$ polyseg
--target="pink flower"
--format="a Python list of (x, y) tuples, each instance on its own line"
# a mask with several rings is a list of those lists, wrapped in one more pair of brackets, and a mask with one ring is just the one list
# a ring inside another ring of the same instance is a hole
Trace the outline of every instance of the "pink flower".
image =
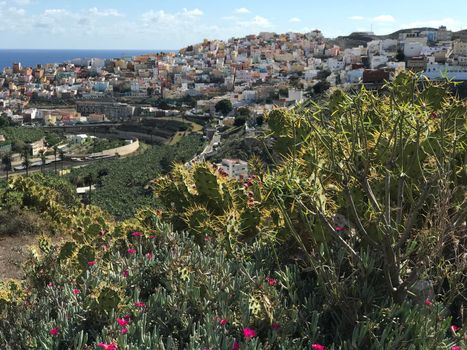
[(225, 326), (228, 322), (228, 320), (226, 319), (221, 319), (220, 318), (219, 323), (221, 326)]
[(124, 327), (128, 325), (129, 323), (129, 321), (124, 318), (117, 318), (117, 323), (122, 327)]
[(100, 342), (96, 345), (104, 350), (117, 350), (118, 348), (118, 346), (117, 345), (113, 343), (109, 344), (106, 344), (102, 342)]
[(318, 344), (312, 344), (311, 348), (314, 350), (325, 350), (325, 346)]
[(128, 314), (122, 317), (126, 320), (130, 320), (131, 319), (131, 315)]
[(238, 341), (236, 340), (235, 339), (232, 347), (232, 350), (240, 350), (240, 345)]
[(281, 327), (279, 323), (273, 323), (271, 326), (271, 328), (275, 331), (279, 330)]
[(133, 232), (131, 235), (131, 236), (136, 237), (141, 237), (144, 235), (140, 232)]
[(453, 333), (456, 333), (459, 329), (460, 331), (460, 327), (456, 325), (452, 325), (451, 324), (450, 329)]
[(72, 292), (75, 296), (76, 295), (80, 294), (80, 290), (78, 289), (73, 289)]
[(122, 334), (127, 334), (128, 333), (128, 329), (125, 327), (121, 329), (120, 332)]
[(346, 227), (338, 226), (336, 228), (335, 226), (335, 231), (337, 232), (341, 232), (346, 230)]
[(130, 248), (126, 251), (130, 254), (134, 254), (138, 251), (137, 250), (133, 248)]
[(452, 346), (451, 350), (462, 350), (462, 348), (460, 346), (456, 345), (454, 346)]
[(424, 301), (424, 303), (425, 305), (430, 306), (434, 303), (428, 298)]
[(144, 308), (146, 306), (144, 302), (136, 302), (135, 301), (134, 306), (140, 308)]
[(257, 335), (255, 331), (256, 330), (254, 330), (250, 328), (244, 328), (243, 331), (244, 337), (247, 338), (255, 337)]
[(94, 266), (96, 263), (96, 261), (90, 261), (86, 264), (88, 264), (88, 266)]
[(277, 284), (277, 280), (269, 276), (265, 278), (267, 279), (266, 280), (270, 286), (275, 286)]
[(126, 278), (127, 277), (129, 276), (129, 271), (128, 270), (124, 270), (123, 272), (122, 270), (122, 276)]
[(46, 285), (49, 287), (53, 287), (55, 285), (51, 282), (50, 282)]
[(154, 235), (149, 236), (150, 239), (154, 239), (157, 237)]
[(205, 235), (204, 240), (204, 241), (209, 242), (207, 241), (211, 241), (211, 237), (209, 235)]
[(152, 260), (154, 257), (153, 253), (151, 252), (147, 252), (149, 253), (145, 253), (147, 254), (145, 255), (148, 260)]
[(52, 336), (58, 336), (59, 332), (60, 332), (60, 328), (58, 327), (54, 327), (56, 328), (52, 328), (49, 332)]

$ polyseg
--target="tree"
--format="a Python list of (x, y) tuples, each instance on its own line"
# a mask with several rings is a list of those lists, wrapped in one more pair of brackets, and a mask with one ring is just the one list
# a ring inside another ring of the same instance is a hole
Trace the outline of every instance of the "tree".
[(93, 173), (89, 173), (86, 177), (85, 175), (84, 181), (85, 185), (89, 186), (89, 190), (88, 195), (89, 204), (91, 204), (91, 197), (92, 187), (94, 180), (94, 175)]
[(65, 155), (63, 150), (61, 149), (59, 149), (59, 153), (61, 164), (61, 170), (63, 170), (63, 166), (64, 156)]
[(331, 71), (327, 70), (320, 70), (319, 72), (318, 70), (317, 78), (320, 80), (325, 80), (330, 74), (331, 76)]
[(250, 111), (249, 108), (245, 107), (241, 107), (237, 109), (236, 113), (237, 115), (241, 115), (247, 117), (251, 116), (250, 115)]
[(233, 109), (232, 103), (231, 101), (227, 99), (223, 99), (216, 103), (215, 108), (216, 112), (220, 112), (224, 116), (230, 113)]
[(2, 156), (2, 164), (4, 165), (4, 169), (6, 173), (6, 179), (8, 183), (9, 172), (12, 170), (12, 165), (11, 160), (12, 162), (11, 153), (7, 153)]
[(42, 151), (39, 151), (41, 162), (41, 172), (45, 171), (44, 170), (44, 168), (46, 161), (45, 150), (40, 150)]
[(244, 115), (236, 115), (235, 118), (234, 125), (238, 127), (241, 126), (242, 126), (246, 123), (247, 117)]
[(329, 82), (325, 80), (321, 80), (313, 86), (313, 90), (315, 94), (320, 94), (328, 90), (330, 87), (331, 86)]
[(29, 168), (31, 164), (30, 157), (30, 151), (28, 147), (27, 147), (23, 149), (21, 153), (21, 157), (23, 160), (22, 165), (25, 166), (26, 172), (26, 176), (30, 175), (29, 174)]
[(0, 116), (0, 128), (5, 127), (7, 127), (11, 125), (10, 121), (5, 113), (2, 113)]
[(56, 175), (57, 172), (57, 160), (58, 146), (56, 145), (53, 146), (54, 158), (54, 171)]
[(405, 60), (405, 56), (403, 52), (404, 51), (398, 51), (395, 57), (398, 62), (401, 62)]

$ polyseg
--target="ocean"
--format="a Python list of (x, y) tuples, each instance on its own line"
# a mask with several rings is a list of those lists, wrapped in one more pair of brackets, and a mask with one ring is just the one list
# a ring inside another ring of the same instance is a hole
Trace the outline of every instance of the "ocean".
[(71, 50), (29, 49), (0, 49), (0, 71), (2, 71), (4, 67), (11, 67), (13, 63), (20, 62), (23, 67), (34, 67), (38, 64), (57, 63), (63, 63), (63, 62), (78, 58), (99, 58), (104, 59), (125, 57), (151, 53), (164, 52), (173, 52), (177, 50)]

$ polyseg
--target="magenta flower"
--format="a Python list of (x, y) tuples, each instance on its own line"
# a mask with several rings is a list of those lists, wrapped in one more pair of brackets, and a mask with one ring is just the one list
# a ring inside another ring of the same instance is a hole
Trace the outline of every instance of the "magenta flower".
[(313, 350), (325, 350), (325, 346), (324, 346), (320, 344), (312, 344), (312, 346), (311, 346)]
[(124, 270), (123, 272), (122, 270), (122, 276), (126, 278), (127, 277), (129, 276), (129, 271), (128, 270)]
[(54, 327), (56, 328), (52, 328), (49, 332), (52, 336), (58, 336), (60, 331), (60, 328), (58, 327)]
[(342, 226), (337, 226), (336, 228), (335, 226), (335, 231), (337, 232), (341, 232), (346, 230), (346, 228)]
[(257, 335), (255, 331), (256, 330), (254, 330), (250, 328), (244, 328), (243, 331), (244, 337), (247, 338), (251, 338), (256, 336)]
[(450, 329), (452, 332), (452, 333), (456, 333), (459, 329), (460, 331), (460, 327), (456, 325), (452, 325), (451, 324)]
[(130, 254), (134, 254), (138, 251), (137, 250), (133, 248), (130, 248), (126, 251)]
[(96, 345), (104, 350), (117, 350), (118, 348), (117, 344), (114, 343), (108, 344), (101, 342), (100, 342)]
[(88, 264), (88, 266), (94, 266), (96, 263), (96, 261), (90, 261), (86, 264)]
[(275, 331), (279, 330), (281, 327), (279, 323), (273, 323), (271, 326), (271, 328)]
[(460, 346), (456, 345), (454, 346), (452, 346), (451, 350), (462, 350), (462, 348)]
[(76, 295), (80, 294), (80, 290), (78, 289), (73, 289), (72, 292), (75, 296)]
[(128, 325), (129, 323), (129, 321), (124, 318), (117, 318), (117, 323), (122, 327), (124, 327)]
[(267, 279), (266, 280), (270, 286), (275, 286), (277, 284), (277, 280), (269, 276), (265, 278)]
[(124, 319), (129, 321), (131, 319), (131, 315), (127, 314), (128, 315), (123, 316)]
[(232, 350), (240, 350), (240, 345), (238, 341), (236, 340), (234, 340), (234, 342), (232, 346)]
[(136, 232), (138, 231), (134, 232), (131, 234), (131, 236), (136, 237), (141, 237), (144, 235), (140, 232)]
[(154, 257), (153, 253), (151, 252), (149, 252), (145, 255), (148, 260), (152, 260)]
[(127, 334), (128, 333), (128, 329), (125, 327), (123, 327), (120, 331), (121, 334)]
[(135, 301), (134, 306), (140, 308), (144, 308), (146, 306), (144, 302), (136, 302)]
[(228, 320), (226, 319), (221, 319), (220, 318), (219, 323), (221, 326), (225, 326), (228, 322)]
[(154, 235), (149, 236), (150, 239), (154, 239), (157, 237)]
[(430, 306), (434, 303), (428, 298), (424, 301), (424, 303), (425, 305)]

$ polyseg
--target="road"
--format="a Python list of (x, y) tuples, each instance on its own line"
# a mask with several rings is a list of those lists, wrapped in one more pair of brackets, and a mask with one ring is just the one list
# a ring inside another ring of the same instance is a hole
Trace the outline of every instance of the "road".
[[(88, 160), (80, 162), (66, 160), (62, 162), (60, 161), (57, 162), (57, 171), (64, 169), (68, 169), (86, 166), (99, 161), (102, 159), (96, 159), (94, 160)], [(47, 172), (51, 172), (55, 171), (55, 167), (54, 163), (43, 166), (43, 170)], [(9, 176), (23, 175), (27, 172), (23, 170), (21, 171), (13, 171), (9, 172)], [(28, 170), (30, 174), (43, 171), (39, 165), (38, 167), (33, 167)], [(6, 178), (6, 173), (2, 168), (0, 171), (0, 179)], [(105, 158), (108, 159), (110, 158)]]

